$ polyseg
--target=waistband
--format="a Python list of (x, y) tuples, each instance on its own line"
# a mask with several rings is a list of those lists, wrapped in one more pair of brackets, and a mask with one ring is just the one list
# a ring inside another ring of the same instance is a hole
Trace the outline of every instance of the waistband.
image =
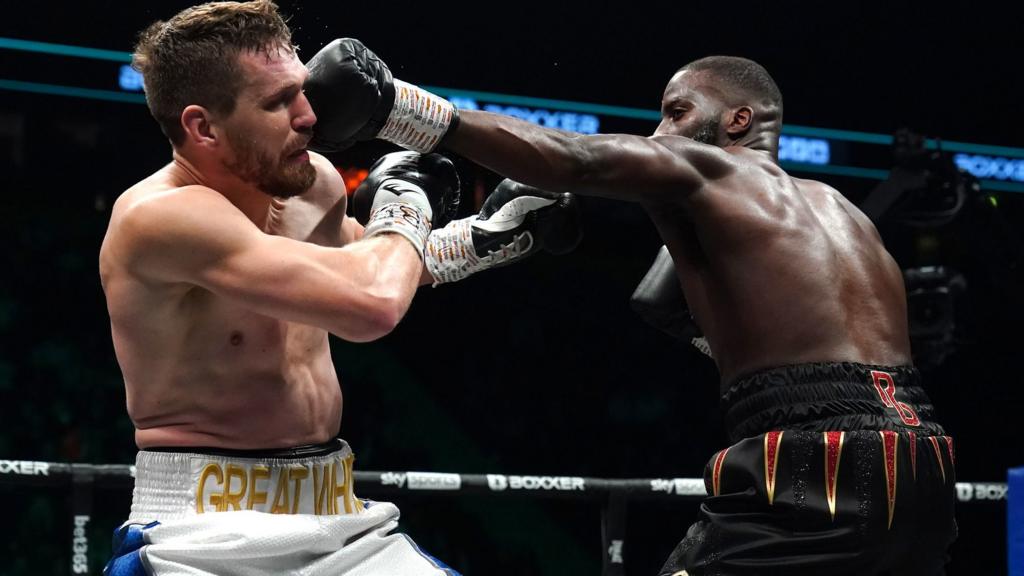
[(912, 366), (890, 366), (868, 365), (849, 362), (799, 364), (768, 368), (737, 379), (722, 394), (721, 402), (730, 439), (736, 441), (772, 430), (784, 429), (818, 431), (883, 430), (906, 430), (928, 436), (941, 436), (946, 433), (934, 420), (934, 407), (921, 385), (920, 373)]
[(361, 512), (362, 504), (354, 497), (352, 471), (354, 456), (346, 442), (336, 438), (328, 443), (277, 450), (230, 450), (203, 448), (160, 448), (139, 451), (136, 460), (135, 483), (130, 521), (168, 520), (208, 513), (252, 510), (269, 513), (331, 515)]

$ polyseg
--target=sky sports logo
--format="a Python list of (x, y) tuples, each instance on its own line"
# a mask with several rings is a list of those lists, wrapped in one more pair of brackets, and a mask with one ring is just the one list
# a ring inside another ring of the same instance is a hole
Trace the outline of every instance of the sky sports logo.
[(381, 484), (387, 486), (394, 486), (400, 488), (407, 488), (411, 490), (459, 490), (461, 486), (461, 475), (452, 473), (414, 472), (400, 473), (388, 472), (381, 475)]

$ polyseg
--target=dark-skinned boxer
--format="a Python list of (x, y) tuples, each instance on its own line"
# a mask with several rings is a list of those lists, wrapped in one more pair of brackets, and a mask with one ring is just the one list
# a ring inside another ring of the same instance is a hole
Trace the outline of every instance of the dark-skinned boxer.
[(332, 149), (370, 138), (381, 138), (415, 150), (449, 149), (514, 180), (542, 188), (637, 202), (645, 208), (668, 248), (678, 284), (719, 368), (721, 398), (733, 445), (713, 455), (704, 474), (709, 494), (696, 521), (665, 564), (660, 574), (942, 574), (948, 546), (955, 539), (953, 445), (939, 424), (911, 359), (904, 286), (900, 271), (871, 222), (836, 190), (820, 182), (793, 178), (778, 165), (778, 144), (782, 123), (782, 96), (765, 68), (744, 58), (715, 56), (691, 62), (674, 73), (662, 96), (662, 120), (653, 136), (570, 134), (489, 113), (457, 110), (442, 98), (392, 77), (384, 63), (356, 40), (345, 39), (330, 43), (306, 64), (311, 73), (305, 91), (320, 118), (312, 145)]

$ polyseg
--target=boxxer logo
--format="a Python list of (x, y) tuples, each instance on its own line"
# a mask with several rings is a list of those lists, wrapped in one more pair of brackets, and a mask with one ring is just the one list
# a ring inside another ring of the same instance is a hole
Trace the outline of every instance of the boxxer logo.
[(33, 476), (34, 475), (40, 475), (49, 476), (49, 463), (45, 462), (0, 460), (0, 474), (17, 474)]
[(974, 500), (1006, 500), (1009, 487), (1005, 484), (984, 484), (956, 483), (957, 499), (963, 502)]
[(507, 489), (520, 490), (561, 490), (565, 491), (580, 490), (585, 490), (585, 482), (583, 478), (577, 477), (524, 476), (508, 476), (487, 474), (488, 487), (495, 492)]

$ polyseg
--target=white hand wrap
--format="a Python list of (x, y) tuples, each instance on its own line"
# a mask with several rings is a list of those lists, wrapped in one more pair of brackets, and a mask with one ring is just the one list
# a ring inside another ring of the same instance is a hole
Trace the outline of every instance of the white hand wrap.
[(377, 137), (409, 149), (424, 153), (432, 151), (450, 127), (454, 113), (454, 106), (446, 100), (414, 85), (394, 79), (395, 97), (394, 105), (384, 126), (379, 132)]
[(424, 248), (431, 230), (430, 219), (422, 210), (411, 204), (403, 202), (392, 202), (382, 205), (374, 210), (364, 230), (363, 238), (368, 238), (378, 234), (387, 233), (399, 234), (408, 240), (414, 247), (422, 260), (424, 256)]

